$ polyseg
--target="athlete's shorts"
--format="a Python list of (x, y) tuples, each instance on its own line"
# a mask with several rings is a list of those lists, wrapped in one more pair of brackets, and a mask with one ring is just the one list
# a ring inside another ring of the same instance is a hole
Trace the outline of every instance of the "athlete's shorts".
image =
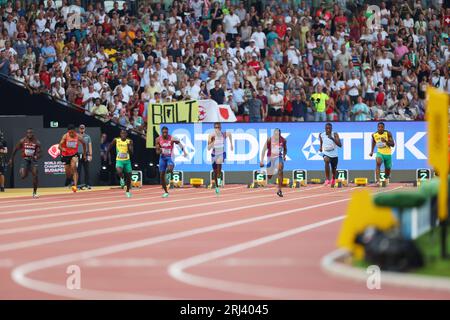
[(38, 166), (38, 162), (36, 160), (28, 158), (23, 158), (20, 164), (20, 168), (23, 169), (30, 170), (35, 167), (37, 168)]
[(175, 166), (171, 156), (160, 156), (159, 165), (159, 172), (166, 172), (168, 166), (172, 166), (173, 167)]
[(331, 165), (332, 170), (333, 169), (336, 169), (338, 164), (338, 157), (334, 157), (324, 156), (324, 158), (326, 157), (328, 158)]
[(116, 160), (116, 168), (122, 168), (123, 172), (126, 173), (131, 173), (132, 171), (131, 161), (129, 160)]
[(266, 166), (267, 168), (267, 175), (271, 176), (277, 174), (278, 172), (278, 167), (280, 163), (283, 165), (284, 165), (284, 161), (283, 157), (278, 157), (274, 158), (270, 158)]
[(67, 156), (63, 156), (61, 157), (61, 161), (66, 165), (70, 165), (72, 160), (73, 157), (74, 159), (74, 157), (78, 158), (78, 154), (74, 154), (74, 155)]
[(391, 169), (392, 165), (392, 155), (380, 154), (382, 153), (377, 152), (376, 157), (377, 158), (381, 158), (382, 160), (383, 165), (384, 163), (384, 168), (387, 169)]
[[(225, 162), (226, 156), (226, 152), (222, 152), (224, 153), (215, 154), (213, 153), (211, 154), (212, 164), (212, 168), (215, 170), (217, 168), (217, 164), (223, 164)], [(220, 161), (217, 161), (218, 160)], [(220, 163), (217, 163), (218, 162)]]

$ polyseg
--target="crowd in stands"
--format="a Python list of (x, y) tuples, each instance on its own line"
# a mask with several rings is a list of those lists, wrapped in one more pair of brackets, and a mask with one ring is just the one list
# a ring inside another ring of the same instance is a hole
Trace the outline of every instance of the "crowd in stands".
[[(449, 37), (450, 9), (444, 7), (442, 0), (393, 1), (325, 0), (266, 0), (252, 1), (168, 0), (114, 2), (112, 9), (105, 10), (104, 1), (64, 0), (58, 7), (53, 0), (39, 1), (28, 0), (12, 1), (0, 0), (0, 74), (7, 75), (26, 86), (31, 93), (47, 93), (55, 98), (69, 102), (94, 115), (140, 131), (144, 131), (149, 103), (195, 99), (212, 99), (221, 104), (229, 104), (241, 121), (313, 121), (424, 120), (426, 86), (432, 85), (450, 93), (449, 68)], [(379, 10), (368, 9), (371, 4), (379, 5)]]

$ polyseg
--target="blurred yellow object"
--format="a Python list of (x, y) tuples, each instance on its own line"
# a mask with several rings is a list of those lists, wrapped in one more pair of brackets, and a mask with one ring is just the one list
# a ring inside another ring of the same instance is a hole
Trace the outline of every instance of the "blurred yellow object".
[(367, 227), (372, 226), (382, 230), (386, 230), (395, 226), (397, 222), (390, 208), (380, 207), (375, 206), (371, 195), (369, 191), (364, 189), (365, 190), (358, 190), (353, 192), (347, 211), (346, 217), (341, 227), (337, 242), (338, 247), (346, 249), (350, 251), (356, 259), (362, 259), (364, 256), (363, 246), (355, 244), (356, 236), (364, 231)]
[[(426, 119), (428, 123), (428, 142), (429, 162), (439, 174), (440, 178), (440, 187), (438, 197), (438, 211), (439, 219), (442, 221), (446, 220), (448, 215), (448, 175), (449, 171), (448, 150), (448, 128), (449, 124), (448, 114), (449, 98), (447, 93), (428, 86), (427, 93), (428, 100), (426, 110)], [(447, 145), (445, 142), (447, 139)]]

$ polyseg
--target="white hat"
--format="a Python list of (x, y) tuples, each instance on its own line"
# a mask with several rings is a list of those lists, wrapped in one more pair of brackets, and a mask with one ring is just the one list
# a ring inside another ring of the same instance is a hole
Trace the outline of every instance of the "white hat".
[(45, 34), (47, 32), (50, 33), (50, 31), (47, 27), (44, 31)]

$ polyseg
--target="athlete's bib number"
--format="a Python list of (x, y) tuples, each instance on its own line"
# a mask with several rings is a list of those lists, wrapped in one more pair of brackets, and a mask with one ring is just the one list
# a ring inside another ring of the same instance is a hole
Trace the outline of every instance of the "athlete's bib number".
[(162, 154), (166, 156), (170, 156), (171, 155), (171, 151), (173, 151), (169, 148), (162, 148), (161, 151), (162, 149)]
[(386, 143), (381, 141), (379, 141), (378, 143), (377, 141), (377, 146), (378, 148), (382, 148), (386, 147)]
[(118, 153), (118, 158), (121, 159), (127, 159), (128, 157), (128, 153)]
[(76, 146), (76, 141), (67, 141), (66, 146), (69, 148), (75, 148)]
[(325, 151), (333, 151), (335, 149), (334, 146), (327, 146), (329, 147), (325, 147)]
[(32, 149), (25, 149), (25, 156), (30, 157), (34, 155), (35, 151)]

